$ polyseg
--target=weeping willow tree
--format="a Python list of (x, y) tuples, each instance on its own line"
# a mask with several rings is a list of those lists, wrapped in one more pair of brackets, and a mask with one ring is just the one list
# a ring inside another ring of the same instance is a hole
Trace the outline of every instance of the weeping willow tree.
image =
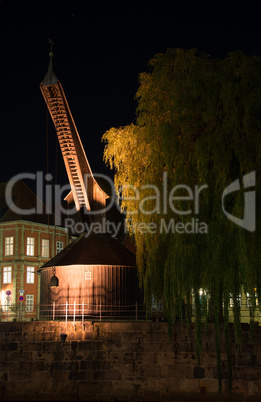
[[(234, 326), (237, 338), (240, 342), (240, 309), (238, 296), (242, 290), (249, 293), (252, 301), (250, 316), (253, 324), (256, 307), (256, 293), (260, 296), (261, 285), (260, 216), (258, 209), (260, 205), (260, 185), (258, 179), (260, 168), (261, 144), (261, 58), (254, 56), (249, 57), (240, 52), (232, 52), (224, 59), (214, 59), (193, 49), (189, 50), (175, 49), (154, 56), (150, 63), (150, 72), (140, 74), (140, 84), (136, 97), (138, 102), (136, 123), (124, 127), (112, 128), (104, 134), (105, 147), (104, 159), (115, 172), (115, 185), (121, 207), (125, 211), (128, 231), (135, 237), (139, 277), (144, 288), (146, 304), (150, 305), (153, 297), (163, 301), (169, 324), (173, 322), (182, 305), (186, 301), (186, 317), (189, 324), (191, 317), (191, 298), (194, 297), (197, 339), (200, 346), (202, 311), (199, 294), (201, 288), (208, 293), (208, 307), (205, 318), (215, 321), (218, 371), (220, 375), (219, 344), (221, 329), (225, 332), (229, 356), (229, 331), (228, 322), (229, 300), (233, 299)], [(225, 215), (224, 211), (243, 220), (245, 203), (242, 179), (251, 172), (256, 172), (256, 227), (245, 228), (236, 224)], [(234, 191), (224, 197), (224, 189), (236, 180), (241, 184), (241, 191)]]

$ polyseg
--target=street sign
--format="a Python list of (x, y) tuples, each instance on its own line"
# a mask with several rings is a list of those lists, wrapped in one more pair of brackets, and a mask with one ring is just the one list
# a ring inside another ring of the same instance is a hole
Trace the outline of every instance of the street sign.
[(9, 290), (7, 290), (6, 293), (7, 296), (10, 296), (11, 295), (11, 291)]
[(19, 300), (21, 303), (24, 299), (24, 297), (22, 296), (21, 297), (20, 295)]
[(11, 297), (10, 296), (6, 296), (6, 300), (9, 301), (11, 300)]
[(26, 291), (24, 289), (20, 289), (19, 292), (20, 293), (24, 293)]

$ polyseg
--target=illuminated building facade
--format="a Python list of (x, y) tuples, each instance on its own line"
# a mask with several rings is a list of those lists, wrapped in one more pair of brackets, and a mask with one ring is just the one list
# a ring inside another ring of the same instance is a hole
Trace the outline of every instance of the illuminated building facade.
[(13, 192), (12, 196), (14, 203), (19, 209), (21, 213), (14, 212), (7, 204), (5, 196), (6, 183), (0, 183), (0, 262), (1, 266), (0, 273), (0, 288), (1, 294), (0, 307), (0, 317), (1, 321), (12, 320), (29, 320), (38, 318), (38, 307), (40, 300), (40, 275), (36, 273), (39, 267), (43, 265), (64, 248), (68, 243), (68, 237), (67, 230), (62, 227), (57, 227), (52, 224), (52, 215), (40, 214), (23, 215), (22, 211), (28, 210), (36, 205), (36, 196), (27, 186), (24, 182), (20, 181), (13, 187)]

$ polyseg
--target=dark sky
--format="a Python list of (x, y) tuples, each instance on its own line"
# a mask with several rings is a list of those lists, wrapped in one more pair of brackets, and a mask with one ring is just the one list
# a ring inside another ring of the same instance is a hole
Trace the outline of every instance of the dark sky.
[[(223, 57), (230, 51), (241, 49), (248, 54), (254, 53), (261, 56), (260, 36), (261, 31), (260, 14), (261, 9), (259, 1), (227, 2), (207, 2), (205, 6), (199, 1), (190, 2), (186, 1), (108, 1), (33, 1), (1, 0), (0, 5), (1, 61), (1, 156), (0, 182), (7, 180), (17, 173), (43, 171), (47, 171), (46, 122), (46, 107), (40, 91), (39, 86), (47, 70), (49, 59), (49, 46), (47, 38), (52, 38), (54, 42), (54, 70), (63, 86), (89, 161), (94, 172), (107, 172), (103, 160), (103, 145), (100, 140), (104, 132), (113, 126), (127, 125), (135, 120), (135, 111), (136, 105), (134, 97), (138, 87), (138, 77), (141, 72), (148, 71), (148, 62), (156, 52), (165, 52), (167, 48), (195, 48), (208, 53), (215, 57)], [(48, 152), (50, 163), (49, 170), (54, 174), (54, 163), (56, 152), (56, 137), (52, 123), (49, 118), (49, 143)], [(67, 183), (67, 178), (59, 148), (58, 151), (58, 183)]]

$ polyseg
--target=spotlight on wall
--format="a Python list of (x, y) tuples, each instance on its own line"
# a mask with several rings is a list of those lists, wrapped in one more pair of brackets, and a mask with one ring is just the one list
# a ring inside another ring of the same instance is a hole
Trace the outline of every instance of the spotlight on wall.
[(60, 334), (60, 337), (61, 343), (65, 343), (67, 336), (67, 334)]
[(59, 287), (59, 279), (55, 276), (57, 275), (53, 275), (50, 279), (49, 286), (52, 287)]
[(54, 266), (53, 267), (53, 275), (50, 279), (49, 286), (52, 287), (59, 287), (59, 280), (56, 276), (56, 270)]

